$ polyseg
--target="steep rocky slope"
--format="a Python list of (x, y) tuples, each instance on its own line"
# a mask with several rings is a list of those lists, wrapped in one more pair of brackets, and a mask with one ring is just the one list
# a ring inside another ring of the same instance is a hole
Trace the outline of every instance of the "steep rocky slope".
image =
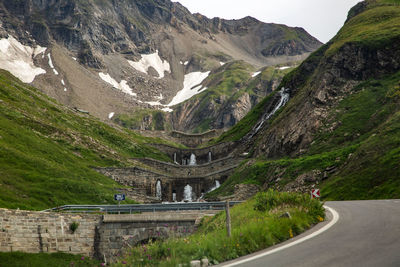
[(286, 74), (295, 66), (277, 66), (265, 67), (257, 71), (249, 64), (243, 61), (232, 61), (212, 71), (202, 83), (194, 86), (194, 91), (200, 90), (199, 94), (193, 96), (189, 99), (175, 106), (173, 111), (169, 113), (150, 109), (137, 109), (133, 114), (119, 114), (114, 117), (113, 121), (125, 127), (132, 129), (160, 131), (173, 129), (184, 132), (195, 132), (193, 133), (205, 132), (211, 129), (227, 129), (233, 126), (241, 119), (257, 104), (266, 96), (273, 92), (277, 87), (285, 74)]
[(239, 152), (250, 152), (253, 158), (244, 164), (218, 192), (226, 194), (233, 192), (233, 185), (242, 182), (255, 183), (265, 187), (277, 187), (284, 190), (308, 191), (312, 187), (322, 187), (322, 196), (333, 199), (400, 198), (400, 175), (398, 165), (400, 154), (399, 124), (400, 108), (399, 88), (400, 72), (400, 7), (396, 1), (371, 1), (361, 2), (351, 10), (344, 26), (332, 40), (315, 52), (297, 68), (283, 78), (280, 89), (284, 87), (291, 99), (277, 111), (272, 112), (282, 98), (283, 94), (274, 94), (264, 100), (229, 132), (220, 137), (219, 141), (234, 140), (242, 140), (242, 146)]
[[(71, 107), (79, 107), (102, 119), (107, 119), (117, 114), (133, 114), (137, 108), (143, 109), (163, 109), (167, 111), (174, 109), (172, 100), (196, 72), (203, 74), (219, 68), (221, 64), (233, 60), (242, 60), (252, 65), (257, 69), (264, 66), (301, 60), (321, 45), (318, 41), (300, 28), (291, 28), (283, 25), (262, 23), (253, 18), (248, 17), (238, 20), (209, 19), (199, 14), (192, 14), (180, 4), (165, 0), (150, 1), (120, 0), (107, 1), (84, 0), (40, 1), (36, 0), (20, 1), (0, 0), (0, 37), (2, 44), (2, 50), (8, 57), (0, 59), (3, 63), (21, 59), (21, 52), (28, 60), (31, 68), (21, 70), (20, 66), (13, 66), (6, 68), (19, 78), (23, 78), (33, 68), (36, 74), (22, 81), (34, 84), (48, 95)], [(39, 45), (41, 49), (31, 50)]]

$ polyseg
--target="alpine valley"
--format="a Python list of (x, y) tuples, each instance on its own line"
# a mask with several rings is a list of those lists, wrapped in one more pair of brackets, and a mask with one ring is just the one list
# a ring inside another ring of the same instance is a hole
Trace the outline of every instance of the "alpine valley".
[[(213, 255), (214, 263), (235, 258), (290, 238), (324, 219), (322, 204), (297, 193), (309, 193), (311, 189), (321, 189), (322, 200), (385, 199), (400, 198), (400, 5), (398, 0), (365, 0), (352, 7), (342, 28), (328, 43), (322, 44), (303, 29), (261, 22), (251, 17), (235, 20), (208, 17), (191, 13), (180, 3), (164, 0), (0, 0), (0, 209), (41, 210), (69, 204), (117, 204), (112, 195), (119, 192), (126, 195), (126, 203), (144, 203), (249, 200), (237, 209), (234, 239), (225, 239), (225, 214), (203, 219), (198, 237), (176, 241), (182, 252), (192, 249), (194, 254), (184, 255), (172, 264)], [(161, 264), (173, 259), (167, 243), (157, 243), (149, 251)], [(134, 260), (152, 266), (144, 245), (132, 250)], [(266, 234), (272, 239), (257, 244), (241, 232), (244, 226), (252, 236), (265, 237), (265, 228), (277, 231)], [(153, 242), (152, 236), (148, 235), (131, 246)], [(40, 225), (39, 232), (40, 253), (44, 251)], [(0, 237), (8, 238), (6, 228), (0, 230)], [(259, 221), (273, 223), (264, 227)], [(286, 208), (294, 214), (292, 220)]]

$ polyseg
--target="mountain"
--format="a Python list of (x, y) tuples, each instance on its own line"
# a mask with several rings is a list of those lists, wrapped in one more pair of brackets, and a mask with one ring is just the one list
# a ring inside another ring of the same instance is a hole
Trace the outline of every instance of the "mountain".
[[(193, 95), (192, 87), (202, 83), (209, 73), (223, 71), (221, 64), (236, 61), (242, 61), (254, 67), (254, 72), (263, 67), (300, 61), (322, 44), (301, 28), (292, 28), (284, 25), (263, 23), (249, 16), (239, 20), (210, 19), (200, 14), (192, 14), (180, 4), (165, 0), (63, 0), (59, 1), (43, 0), (10, 1), (0, 0), (0, 37), (3, 54), (0, 58), (1, 65), (23, 81), (32, 84), (64, 105), (80, 108), (103, 120), (107, 120), (117, 115), (124, 117), (136, 116), (139, 110), (147, 110), (147, 119), (156, 109), (170, 126), (184, 131), (189, 126), (189, 130), (206, 128), (195, 122), (180, 122), (181, 111), (171, 114), (167, 113), (178, 108), (173, 106), (182, 102), (187, 98), (177, 96), (177, 93)], [(231, 116), (235, 118), (232, 122), (224, 123), (220, 128), (229, 127), (242, 116), (231, 114), (224, 107), (224, 112), (215, 112), (210, 128), (221, 125), (221, 117)], [(225, 105), (231, 105), (231, 94), (222, 99)], [(247, 100), (248, 96), (239, 96)], [(195, 112), (204, 112), (201, 108)]]
[(398, 166), (400, 157), (400, 63), (400, 8), (398, 1), (380, 0), (376, 1), (370, 0), (359, 3), (350, 10), (346, 23), (334, 38), (311, 55), (298, 67), (285, 76), (275, 93), (264, 99), (240, 122), (214, 142), (236, 140), (240, 141), (240, 147), (237, 153), (249, 153), (251, 156), (223, 186), (212, 194), (228, 195), (233, 193), (235, 183), (254, 183), (264, 188), (274, 187), (283, 190), (309, 192), (310, 188), (321, 187), (324, 199), (351, 199), (400, 198), (400, 174)]
[(110, 179), (98, 173), (91, 167), (96, 166), (128, 166), (133, 164), (132, 157), (148, 157), (160, 160), (169, 161), (168, 157), (159, 151), (145, 144), (148, 143), (167, 143), (161, 139), (144, 137), (128, 130), (115, 128), (103, 123), (83, 110), (76, 110), (65, 107), (42, 93), (37, 89), (23, 83), (6, 71), (0, 70), (0, 206), (4, 208), (37, 209), (43, 209), (67, 203), (111, 203), (116, 189), (123, 187)]

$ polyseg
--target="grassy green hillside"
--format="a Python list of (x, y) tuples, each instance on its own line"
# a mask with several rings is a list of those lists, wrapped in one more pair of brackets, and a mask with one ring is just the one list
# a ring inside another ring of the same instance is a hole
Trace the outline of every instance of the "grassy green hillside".
[[(209, 197), (232, 194), (236, 183), (248, 183), (257, 184), (265, 188), (272, 187), (286, 190), (288, 185), (296, 184), (301, 176), (308, 177), (301, 186), (306, 187), (316, 183), (322, 190), (322, 197), (326, 200), (400, 198), (400, 69), (384, 63), (387, 58), (382, 59), (381, 66), (372, 61), (370, 55), (390, 53), (394, 56), (399, 54), (398, 40), (400, 40), (399, 22), (400, 18), (400, 6), (398, 1), (381, 1), (367, 1), (367, 5), (358, 13), (354, 13), (356, 9), (352, 9), (350, 18), (338, 34), (327, 44), (314, 53), (296, 69), (284, 77), (281, 86), (296, 88), (296, 93), (284, 109), (276, 116), (272, 117), (270, 125), (278, 127), (296, 106), (301, 105), (308, 98), (313, 96), (313, 86), (319, 82), (315, 80), (324, 73), (330, 71), (332, 58), (342, 57), (341, 53), (351, 47), (366, 54), (360, 54), (366, 62), (363, 71), (370, 76), (364, 77), (356, 73), (355, 77), (362, 77), (338, 103), (330, 106), (328, 114), (318, 132), (314, 134), (311, 144), (301, 156), (272, 159), (262, 157), (246, 160), (220, 188), (210, 193)], [(238, 124), (216, 141), (237, 140), (252, 128), (249, 125), (258, 119), (269, 99), (266, 98)], [(347, 49), (341, 49), (346, 45)]]
[(130, 114), (117, 114), (114, 118), (113, 116), (113, 121), (118, 124), (129, 129), (133, 129), (140, 130), (144, 128), (145, 130), (158, 131), (167, 131), (172, 129), (171, 123), (169, 121), (166, 117), (167, 113), (159, 110), (149, 109), (138, 109)]
[[(231, 195), (234, 191), (234, 185), (240, 183), (251, 183), (266, 187), (273, 187), (282, 189), (285, 185), (292, 182), (300, 175), (319, 170), (321, 177), (325, 170), (333, 167), (338, 170), (337, 172), (319, 185), (322, 189), (322, 195), (326, 200), (356, 199), (400, 198), (400, 72), (376, 80), (369, 80), (357, 86), (356, 92), (341, 101), (337, 109), (331, 111), (329, 121), (340, 122), (340, 126), (331, 132), (327, 127), (323, 129), (316, 135), (313, 143), (306, 154), (297, 158), (286, 158), (271, 160), (261, 158), (248, 160), (242, 164), (230, 178), (218, 189), (209, 194), (209, 198), (220, 195)], [(310, 180), (309, 185), (316, 182)], [(246, 118), (251, 119), (251, 113)], [(278, 177), (280, 182), (275, 182)]]
[(399, 21), (400, 14), (399, 1), (393, 0), (379, 0), (377, 1), (367, 0), (368, 4), (367, 10), (350, 19), (346, 24), (332, 40), (333, 43), (327, 51), (326, 54), (330, 56), (346, 43), (357, 43), (364, 46), (368, 46), (372, 48), (379, 47), (392, 41), (394, 36), (400, 36), (400, 19)]
[[(216, 264), (255, 252), (294, 237), (315, 224), (324, 220), (324, 210), (320, 201), (312, 199), (307, 195), (291, 193), (282, 193), (271, 191), (260, 193), (250, 200), (239, 205), (235, 205), (231, 210), (231, 237), (227, 236), (225, 211), (220, 213), (213, 217), (204, 217), (197, 231), (188, 237), (160, 239), (145, 245), (138, 245), (126, 251), (114, 266), (176, 266), (183, 265), (190, 266), (190, 260), (200, 260), (205, 257), (209, 260), (211, 264)], [(290, 212), (291, 219), (280, 217), (284, 212)], [(171, 228), (170, 232), (177, 231)]]
[(129, 164), (129, 158), (138, 157), (150, 157), (161, 160), (169, 160), (166, 156), (153, 148), (146, 146), (146, 143), (162, 142), (162, 140), (146, 138), (127, 130), (117, 130), (88, 115), (73, 111), (61, 106), (32, 87), (25, 85), (5, 71), (0, 71), (0, 207), (7, 208), (34, 209), (43, 209), (59, 205), (79, 203), (83, 204), (106, 203), (112, 202), (113, 188), (120, 187), (115, 182), (91, 169), (91, 166), (124, 166)]

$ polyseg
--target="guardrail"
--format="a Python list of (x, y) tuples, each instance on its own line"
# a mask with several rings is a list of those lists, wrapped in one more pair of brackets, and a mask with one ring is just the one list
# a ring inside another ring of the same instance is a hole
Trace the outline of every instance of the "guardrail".
[[(66, 205), (45, 210), (41, 212), (59, 212), (82, 213), (130, 213), (145, 212), (168, 211), (174, 211), (197, 210), (221, 210), (225, 209), (226, 202), (191, 202), (187, 203), (175, 203), (153, 204), (145, 204), (111, 205)], [(229, 201), (230, 206), (242, 203), (242, 201)]]

